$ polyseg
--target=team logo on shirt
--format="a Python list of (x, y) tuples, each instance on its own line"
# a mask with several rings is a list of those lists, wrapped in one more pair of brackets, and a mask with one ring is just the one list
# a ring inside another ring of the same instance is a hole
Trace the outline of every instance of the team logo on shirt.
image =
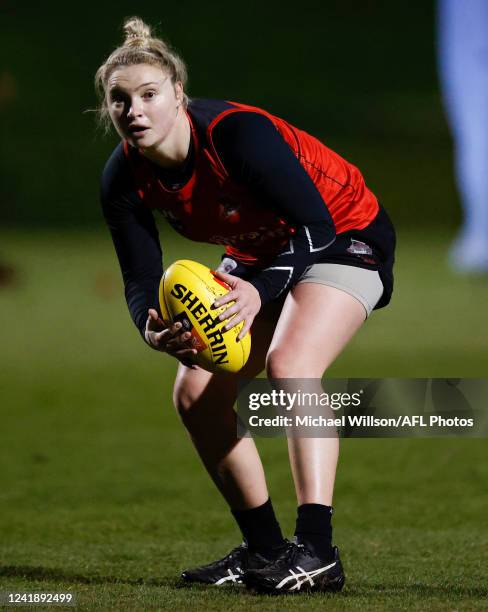
[(366, 263), (372, 265), (377, 263), (372, 250), (368, 245), (363, 242), (351, 238), (351, 244), (346, 251), (358, 257)]
[(347, 252), (356, 255), (373, 255), (372, 249), (368, 245), (363, 242), (353, 239), (351, 239), (351, 245), (347, 248)]

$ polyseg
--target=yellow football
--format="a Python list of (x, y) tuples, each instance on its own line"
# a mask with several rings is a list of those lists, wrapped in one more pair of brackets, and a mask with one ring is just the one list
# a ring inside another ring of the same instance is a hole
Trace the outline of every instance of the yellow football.
[(234, 301), (217, 309), (210, 309), (216, 299), (228, 293), (230, 287), (215, 275), (211, 269), (197, 262), (189, 260), (178, 260), (168, 267), (161, 280), (159, 291), (159, 301), (163, 320), (167, 323), (181, 322), (183, 330), (192, 333), (188, 345), (197, 350), (197, 355), (191, 356), (190, 361), (211, 372), (238, 372), (246, 363), (250, 353), (251, 341), (249, 332), (241, 341), (236, 340), (243, 326), (243, 322), (229, 330), (222, 329), (228, 321), (219, 321), (218, 316), (228, 308)]

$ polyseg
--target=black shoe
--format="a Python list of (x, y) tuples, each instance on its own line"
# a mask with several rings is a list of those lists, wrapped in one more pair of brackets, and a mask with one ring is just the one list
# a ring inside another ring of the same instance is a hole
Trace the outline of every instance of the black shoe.
[(291, 594), (306, 591), (340, 591), (344, 584), (345, 578), (337, 547), (332, 548), (332, 558), (324, 559), (317, 556), (308, 549), (306, 545), (294, 541), (289, 543), (287, 552), (275, 561), (260, 569), (248, 569), (243, 578), (247, 587), (256, 591), (277, 594), (284, 593)]
[(181, 577), (185, 582), (196, 583), (218, 586), (231, 585), (243, 585), (243, 575), (249, 569), (259, 569), (270, 563), (270, 560), (255, 552), (250, 552), (245, 542), (234, 549), (227, 555), (221, 559), (203, 566), (187, 570), (182, 573)]

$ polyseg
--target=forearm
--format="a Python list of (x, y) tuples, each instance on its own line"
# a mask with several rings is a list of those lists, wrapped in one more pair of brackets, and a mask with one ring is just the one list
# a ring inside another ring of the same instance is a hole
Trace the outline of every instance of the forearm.
[(143, 339), (145, 339), (145, 332), (148, 310), (152, 308), (159, 312), (158, 290), (162, 272), (162, 268), (160, 272), (153, 276), (143, 280), (130, 280), (125, 283), (125, 296), (130, 315), (133, 321), (140, 333)]
[(317, 261), (325, 249), (335, 241), (335, 231), (332, 225), (321, 222), (316, 222), (301, 226), (290, 240), (286, 248), (273, 260), (271, 264), (250, 281), (258, 291), (263, 304), (278, 298), (286, 291), (290, 290), (296, 283), (306, 269)]

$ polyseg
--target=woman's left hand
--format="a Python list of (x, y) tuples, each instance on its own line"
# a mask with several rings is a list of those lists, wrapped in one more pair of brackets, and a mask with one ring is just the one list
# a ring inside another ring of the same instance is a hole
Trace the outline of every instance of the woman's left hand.
[(226, 283), (232, 288), (230, 292), (214, 301), (212, 308), (217, 308), (232, 301), (236, 302), (224, 311), (219, 317), (221, 321), (226, 320), (235, 315), (224, 327), (225, 330), (229, 330), (244, 321), (244, 325), (238, 336), (238, 340), (242, 339), (250, 329), (253, 322), (261, 307), (261, 301), (259, 293), (255, 287), (250, 283), (235, 276), (218, 271), (214, 274)]

